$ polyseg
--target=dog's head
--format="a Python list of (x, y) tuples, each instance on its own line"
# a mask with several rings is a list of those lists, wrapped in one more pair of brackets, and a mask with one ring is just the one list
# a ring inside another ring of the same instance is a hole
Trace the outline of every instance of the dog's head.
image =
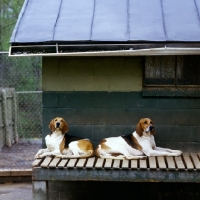
[(140, 120), (136, 127), (136, 131), (139, 136), (142, 136), (143, 135), (143, 131), (144, 132), (148, 133), (149, 131), (153, 136), (155, 133), (155, 128), (151, 119), (147, 118), (144, 118), (140, 119)]
[(63, 118), (59, 117), (55, 117), (57, 118), (52, 119), (49, 125), (50, 130), (53, 132), (57, 129), (62, 131), (63, 134), (67, 132), (68, 130), (68, 126), (66, 122)]

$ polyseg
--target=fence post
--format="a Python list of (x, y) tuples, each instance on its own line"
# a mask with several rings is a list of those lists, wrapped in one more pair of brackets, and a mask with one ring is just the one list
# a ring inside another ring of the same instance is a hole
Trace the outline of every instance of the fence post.
[(14, 137), (15, 143), (18, 143), (19, 142), (18, 127), (18, 107), (19, 109), (18, 104), (18, 95), (19, 94), (15, 93), (15, 89), (13, 93), (14, 95), (14, 100), (13, 98), (14, 107), (15, 111), (14, 109), (14, 120), (15, 118), (14, 127)]
[(2, 148), (5, 144), (5, 129), (3, 119), (3, 100), (2, 95), (2, 91), (0, 88), (0, 148)]
[(4, 113), (3, 111), (4, 117), (4, 122), (5, 126), (6, 136), (5, 141), (6, 139), (6, 145), (9, 147), (11, 147), (12, 143), (17, 142), (18, 142), (17, 124), (16, 123), (17, 121), (15, 111), (16, 113), (16, 103), (15, 92), (14, 88), (5, 88), (7, 89), (2, 89), (3, 103), (3, 107)]

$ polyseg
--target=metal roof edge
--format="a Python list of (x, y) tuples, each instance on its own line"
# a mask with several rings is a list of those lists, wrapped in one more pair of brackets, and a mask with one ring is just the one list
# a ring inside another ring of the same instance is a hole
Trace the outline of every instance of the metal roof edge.
[(160, 48), (140, 49), (136, 50), (127, 50), (107, 51), (99, 51), (79, 52), (74, 52), (62, 53), (58, 52), (52, 53), (30, 53), (16, 54), (12, 54), (11, 52), (12, 47), (10, 47), (9, 52), (9, 56), (17, 57), (18, 56), (78, 56), (83, 57), (88, 56), (86, 57), (93, 56), (146, 56), (165, 55), (199, 55), (200, 53), (200, 48), (172, 48), (168, 47)]
[(9, 43), (15, 42), (15, 37), (18, 30), (19, 24), (21, 20), (26, 8), (29, 1), (30, 0), (25, 0), (25, 1), (19, 14), (18, 19), (15, 26), (13, 31), (9, 42), (11, 42)]

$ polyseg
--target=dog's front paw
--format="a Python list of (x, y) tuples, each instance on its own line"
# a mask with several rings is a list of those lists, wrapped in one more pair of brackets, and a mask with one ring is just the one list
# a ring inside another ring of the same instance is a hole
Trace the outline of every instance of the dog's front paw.
[(36, 159), (40, 158), (40, 155), (42, 154), (37, 153), (34, 158)]
[(35, 155), (35, 157), (33, 158), (38, 159), (39, 157), (39, 155)]
[(36, 153), (35, 158), (35, 159), (40, 158), (42, 158), (40, 156), (42, 155), (43, 151), (43, 149), (41, 149)]
[(43, 158), (44, 156), (41, 154), (39, 154), (35, 156), (35, 159)]
[(173, 153), (174, 153), (178, 154), (179, 155), (177, 156), (182, 155), (182, 151), (178, 150), (173, 150), (172, 154)]

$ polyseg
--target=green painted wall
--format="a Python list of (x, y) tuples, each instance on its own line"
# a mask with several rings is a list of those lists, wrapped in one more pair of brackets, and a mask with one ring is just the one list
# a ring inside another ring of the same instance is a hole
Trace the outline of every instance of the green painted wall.
[(105, 58), (98, 57), (94, 58), (79, 58), (57, 57), (44, 57), (43, 60), (43, 91), (111, 91), (142, 91), (142, 85), (143, 57), (119, 57), (114, 59), (109, 57)]
[(150, 117), (153, 121), (156, 127), (156, 137), (157, 145), (173, 148), (181, 149), (187, 151), (193, 151), (200, 150), (200, 125), (198, 124), (200, 117), (200, 98), (164, 98), (142, 97), (142, 92), (43, 92), (43, 130), (44, 136), (50, 132), (48, 126), (51, 119), (57, 116), (61, 116), (65, 118), (69, 125), (69, 133), (79, 136), (90, 138), (94, 142), (95, 146), (102, 138), (109, 136), (115, 136), (132, 133), (135, 129), (135, 127), (140, 118), (145, 117)]
[[(181, 96), (177, 97), (168, 95), (169, 96), (143, 96), (142, 87), (142, 74), (144, 57), (104, 58), (44, 58), (43, 65), (43, 138), (50, 132), (48, 126), (51, 119), (57, 116), (64, 117), (69, 125), (69, 133), (91, 139), (96, 146), (101, 139), (105, 137), (132, 133), (135, 129), (135, 127), (140, 118), (145, 117), (150, 117), (153, 121), (156, 127), (156, 140), (157, 146), (179, 149), (183, 151), (200, 151), (200, 127), (199, 123), (200, 115), (200, 97), (187, 97)], [(114, 80), (111, 85), (109, 78)]]

